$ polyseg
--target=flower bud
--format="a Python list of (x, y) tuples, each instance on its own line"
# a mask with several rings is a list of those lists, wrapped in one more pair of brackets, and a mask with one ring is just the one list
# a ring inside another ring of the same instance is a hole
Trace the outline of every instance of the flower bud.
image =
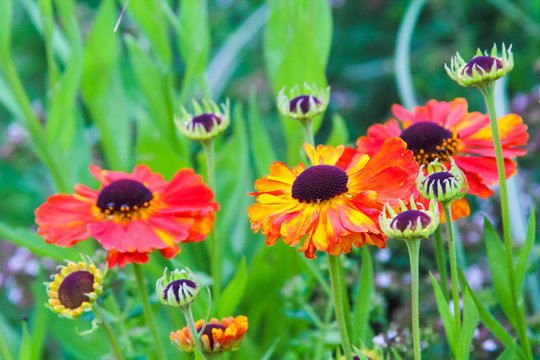
[(219, 106), (214, 101), (205, 100), (200, 104), (194, 100), (193, 105), (195, 113), (191, 114), (183, 107), (181, 107), (181, 117), (175, 119), (176, 126), (182, 134), (193, 140), (207, 140), (215, 137), (226, 129), (230, 122), (230, 107), (228, 99), (227, 99), (226, 103)]
[(440, 163), (436, 160), (430, 163), (427, 168), (427, 177), (424, 173), (423, 164), (419, 170), (419, 174), (416, 181), (416, 185), (419, 192), (423, 197), (429, 200), (433, 199), (441, 203), (445, 204), (464, 197), (467, 192), (468, 186), (467, 180), (463, 172), (457, 166), (453, 158), (450, 158), (450, 170), (444, 165)]
[(301, 89), (298, 85), (293, 86), (286, 94), (286, 87), (282, 88), (277, 97), (277, 106), (281, 114), (286, 117), (297, 120), (310, 120), (316, 116), (324, 112), (328, 106), (330, 87), (326, 87), (325, 89), (319, 89), (315, 84), (311, 85), (305, 83)]
[(410, 198), (410, 209), (408, 209), (404, 202), (400, 199), (401, 211), (399, 214), (387, 204), (385, 206), (379, 216), (379, 222), (381, 229), (386, 236), (402, 240), (407, 240), (425, 238), (432, 234), (439, 224), (439, 214), (438, 207), (435, 201), (430, 201), (429, 209), (425, 210), (424, 205), (420, 203), (415, 203), (413, 197)]
[(177, 269), (171, 272), (167, 279), (167, 267), (164, 270), (163, 276), (156, 281), (156, 290), (158, 297), (163, 304), (173, 307), (184, 307), (190, 305), (196, 298), (200, 290), (200, 285), (197, 280), (189, 269), (181, 271)]
[(492, 82), (502, 77), (511, 71), (514, 65), (513, 59), (513, 55), (511, 51), (511, 45), (507, 50), (503, 43), (502, 55), (498, 58), (497, 53), (497, 47), (494, 45), (490, 54), (486, 50), (483, 54), (479, 48), (477, 51), (477, 55), (467, 63), (457, 52), (456, 56), (452, 57), (450, 67), (445, 63), (445, 68), (450, 78), (462, 86), (481, 86)]

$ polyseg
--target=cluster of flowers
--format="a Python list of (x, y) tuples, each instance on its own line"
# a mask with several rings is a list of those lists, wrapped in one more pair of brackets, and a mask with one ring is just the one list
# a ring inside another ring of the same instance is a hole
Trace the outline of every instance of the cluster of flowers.
[[(262, 233), (271, 247), (280, 238), (312, 260), (319, 250), (335, 256), (366, 244), (384, 248), (388, 237), (411, 239), (426, 237), (439, 225), (440, 204), (451, 204), (453, 218), (466, 217), (471, 212), (465, 194), (486, 198), (494, 193), (488, 186), (498, 183), (494, 148), (488, 115), (469, 111), (466, 99), (459, 98), (449, 102), (433, 100), (410, 111), (397, 104), (391, 109), (396, 117), (383, 124), (375, 124), (368, 129), (367, 135), (357, 138), (356, 147), (303, 144), (311, 166), (300, 163), (293, 167), (277, 161), (270, 165), (270, 174), (254, 182), (256, 202), (247, 210), (253, 231)], [(172, 258), (180, 252), (179, 243), (201, 241), (211, 232), (218, 207), (212, 191), (192, 169), (182, 169), (168, 182), (144, 165), (137, 165), (132, 173), (104, 170), (92, 165), (89, 170), (101, 184), (97, 191), (79, 183), (72, 194), (52, 195), (35, 213), (40, 235), (49, 243), (68, 247), (93, 236), (108, 252), (108, 267), (122, 267), (127, 263), (146, 263), (150, 253), (157, 248), (165, 258)], [(48, 283), (49, 305), (53, 311), (68, 317), (75, 317), (88, 310), (102, 289), (102, 271), (89, 261), (76, 263), (70, 262)], [(192, 351), (200, 345), (203, 353), (237, 350), (247, 330), (247, 317), (195, 322), (195, 328), (188, 327), (171, 333), (171, 341), (181, 351)], [(176, 121), (181, 132), (195, 140), (208, 141), (225, 130), (230, 121), (228, 103), (220, 107), (211, 101), (201, 104), (196, 103), (194, 116), (182, 108), (182, 119)], [(283, 115), (309, 125), (312, 118), (324, 112), (329, 103), (329, 90), (306, 85), (280, 92), (277, 100), (278, 108)], [(199, 292), (201, 286), (190, 271), (176, 271), (159, 279), (156, 286), (158, 296), (164, 304), (177, 307), (189, 314), (189, 307)], [(467, 64), (457, 59), (448, 70), (453, 78), (467, 86), (501, 76), (511, 68), (506, 53), (503, 59), (480, 54)], [(525, 154), (523, 147), (529, 138), (520, 116), (510, 114), (498, 120), (507, 178), (516, 172), (516, 164), (511, 158)]]

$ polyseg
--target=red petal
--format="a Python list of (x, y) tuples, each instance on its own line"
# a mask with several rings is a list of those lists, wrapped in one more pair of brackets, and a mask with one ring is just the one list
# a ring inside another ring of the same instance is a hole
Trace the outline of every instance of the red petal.
[(142, 264), (148, 262), (148, 253), (130, 252), (119, 252), (115, 250), (111, 250), (108, 254), (107, 259), (108, 268), (110, 269), (115, 266), (122, 267), (127, 263), (134, 263)]

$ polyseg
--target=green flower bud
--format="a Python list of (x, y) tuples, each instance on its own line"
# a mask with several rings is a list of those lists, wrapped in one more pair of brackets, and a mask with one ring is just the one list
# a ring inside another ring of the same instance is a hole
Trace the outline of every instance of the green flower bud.
[(328, 105), (330, 94), (330, 87), (326, 87), (325, 89), (319, 89), (315, 84), (311, 85), (305, 83), (301, 89), (298, 85), (293, 86), (286, 94), (286, 87), (282, 88), (277, 97), (277, 106), (281, 114), (286, 117), (297, 120), (303, 121), (312, 119), (325, 111)]
[(193, 103), (195, 114), (191, 114), (183, 107), (181, 107), (181, 117), (176, 117), (175, 120), (176, 125), (180, 132), (192, 140), (206, 140), (214, 138), (225, 130), (228, 126), (230, 122), (230, 107), (228, 99), (227, 99), (226, 103), (219, 106), (214, 101), (203, 100), (202, 105), (194, 100)]
[(424, 164), (420, 167), (418, 176), (416, 181), (416, 185), (419, 192), (423, 197), (429, 200), (433, 199), (441, 203), (446, 204), (458, 199), (463, 198), (467, 192), (468, 188), (467, 180), (462, 170), (458, 168), (453, 158), (450, 158), (450, 170), (444, 165), (439, 163), (437, 159), (429, 164), (427, 168), (427, 177), (424, 173)]
[(185, 307), (192, 303), (196, 298), (200, 291), (200, 284), (189, 269), (181, 271), (177, 269), (171, 272), (167, 279), (167, 268), (165, 268), (163, 276), (156, 281), (156, 290), (158, 297), (163, 304), (173, 307)]
[(386, 236), (402, 240), (413, 240), (427, 237), (435, 231), (439, 224), (439, 210), (436, 202), (432, 200), (429, 205), (429, 209), (425, 210), (424, 205), (420, 203), (415, 203), (413, 197), (410, 198), (410, 210), (400, 198), (401, 211), (399, 214), (387, 204), (385, 206), (379, 216), (379, 222), (381, 229)]

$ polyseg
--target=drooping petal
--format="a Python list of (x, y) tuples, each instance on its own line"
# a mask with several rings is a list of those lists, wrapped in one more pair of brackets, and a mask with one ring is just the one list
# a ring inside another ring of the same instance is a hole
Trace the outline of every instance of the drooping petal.
[(400, 136), (402, 131), (398, 123), (394, 118), (383, 124), (375, 124), (370, 127), (367, 132), (367, 136), (363, 137), (359, 137), (356, 142), (356, 145), (359, 152), (364, 154), (371, 155), (380, 149), (380, 148), (387, 139)]
[(134, 263), (143, 264), (149, 261), (148, 254), (139, 252), (119, 252), (115, 250), (108, 251), (107, 260), (108, 268), (110, 269), (116, 266), (121, 267), (125, 266), (128, 263)]

